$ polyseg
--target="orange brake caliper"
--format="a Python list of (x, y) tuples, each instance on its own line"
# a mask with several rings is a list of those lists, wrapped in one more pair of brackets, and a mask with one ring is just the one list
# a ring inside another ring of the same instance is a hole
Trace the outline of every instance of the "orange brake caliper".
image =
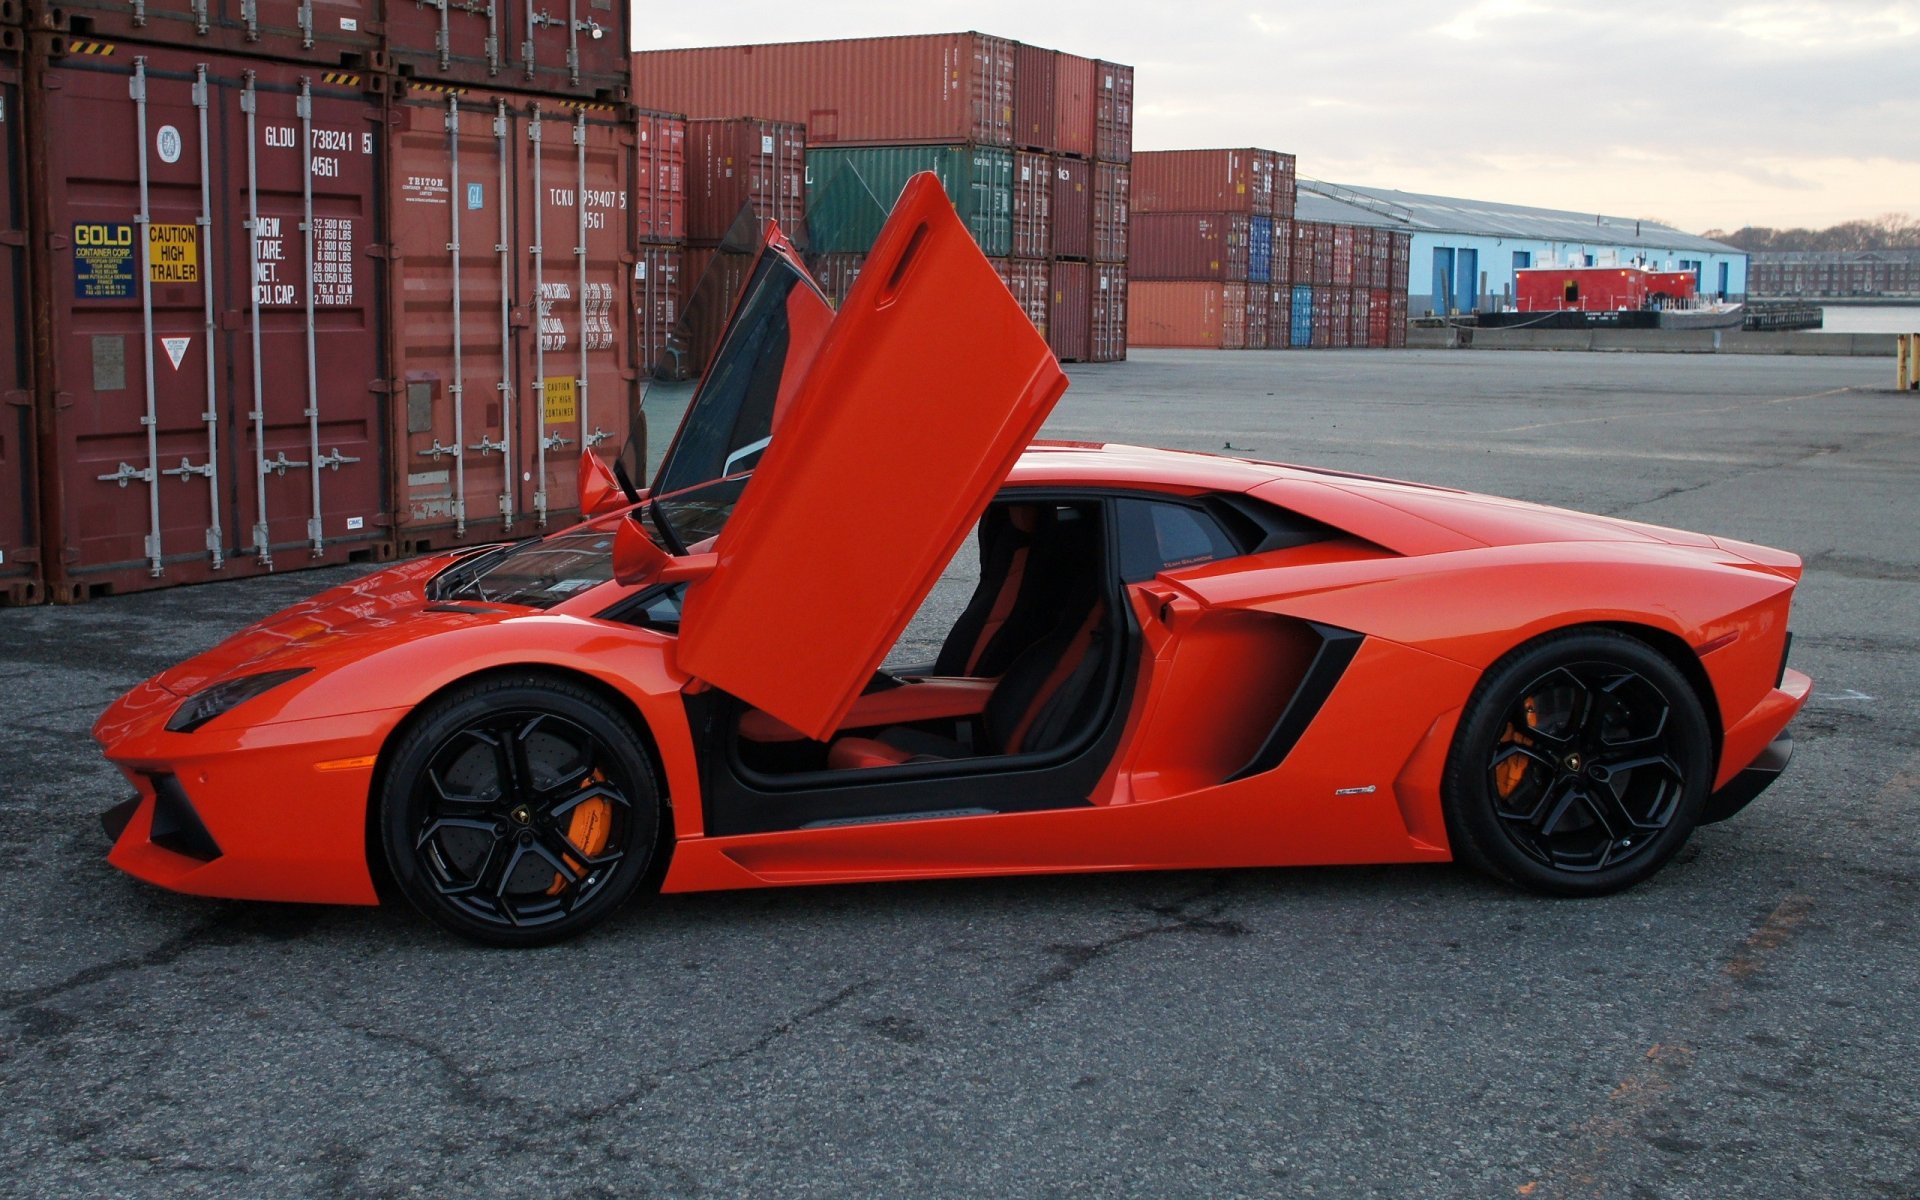
[[(611, 802), (602, 797), (594, 797), (580, 803), (574, 810), (567, 829), (568, 840), (590, 857), (598, 856), (604, 849), (610, 837)], [(557, 873), (546, 894), (557, 895), (564, 890), (566, 885), (564, 876)], [(582, 789), (606, 782), (604, 774), (596, 769), (590, 777), (582, 782)], [(584, 870), (584, 865), (567, 856), (565, 860), (569, 868), (577, 872)]]
[[(1525, 777), (1530, 760), (1525, 755), (1514, 755), (1501, 762), (1495, 769), (1495, 779), (1498, 792), (1503, 799), (1509, 797)], [(1533, 740), (1521, 734), (1510, 722), (1499, 741), (1503, 745), (1511, 744), (1528, 747), (1533, 745)], [(1538, 719), (1534, 700), (1530, 696), (1524, 703), (1526, 723), (1530, 729), (1536, 727)]]

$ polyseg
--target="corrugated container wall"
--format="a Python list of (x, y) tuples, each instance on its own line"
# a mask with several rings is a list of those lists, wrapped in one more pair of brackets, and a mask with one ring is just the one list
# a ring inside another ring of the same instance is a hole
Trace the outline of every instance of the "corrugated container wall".
[(1137, 347), (1244, 349), (1246, 344), (1247, 285), (1201, 281), (1143, 281), (1136, 277), (1129, 285), (1127, 307), (1129, 345)]
[[(616, 0), (387, 0), (383, 15), (387, 50), (401, 76), (422, 82), (474, 85), (604, 101), (626, 101), (630, 78), (631, 4)], [(294, 8), (293, 0), (224, 0), (243, 11), (255, 5)], [(354, 0), (321, 0), (327, 13), (350, 4)], [(319, 15), (316, 24), (338, 23), (335, 17)], [(311, 13), (313, 0), (302, 0)]]
[(632, 55), (633, 100), (647, 107), (707, 118), (749, 113), (807, 126), (813, 144), (977, 143), (1008, 148), (1014, 143), (1015, 45), (1012, 40), (970, 33), (650, 51)]
[(1248, 278), (1250, 218), (1244, 214), (1218, 213), (1152, 213), (1135, 210), (1130, 219), (1129, 262), (1133, 280), (1210, 280), (1243, 282)]
[(1124, 263), (1094, 263), (1093, 268), (1090, 362), (1102, 363), (1124, 361), (1128, 344), (1128, 322), (1127, 313), (1129, 289), (1128, 269)]
[(1260, 216), (1250, 217), (1248, 251), (1248, 281), (1265, 284), (1271, 282), (1273, 275), (1273, 218)]
[(635, 184), (630, 211), (635, 237), (639, 243), (675, 243), (687, 239), (687, 121), (676, 115), (639, 111), (635, 121)]
[(1087, 263), (1055, 260), (1051, 270), (1051, 296), (1046, 337), (1057, 358), (1064, 362), (1087, 362), (1092, 353), (1090, 269)]
[(720, 242), (745, 210), (759, 222), (776, 221), (787, 231), (797, 231), (803, 227), (806, 201), (806, 129), (794, 124), (749, 117), (689, 120), (687, 127), (688, 191), (687, 236), (692, 243)]
[(671, 337), (679, 321), (681, 285), (685, 251), (676, 245), (653, 244), (640, 246), (633, 268), (632, 300), (635, 324), (636, 362), (642, 375), (668, 380), (685, 378), (684, 371), (669, 350)]
[(1097, 63), (1093, 60), (1063, 52), (1056, 53), (1054, 70), (1055, 86), (1054, 139), (1048, 150), (1085, 159), (1093, 159), (1096, 145), (1096, 93), (1100, 77)]
[(813, 249), (865, 253), (907, 181), (922, 170), (936, 173), (983, 252), (994, 259), (1011, 256), (1013, 239), (1014, 154), (1000, 147), (904, 145), (810, 150), (811, 186), (817, 195), (824, 189), (847, 195), (851, 185), (836, 182), (841, 173), (851, 169), (877, 203), (868, 222), (841, 232), (829, 246), (816, 237)]
[(1051, 265), (1048, 261), (1017, 259), (1004, 260), (1002, 276), (1009, 289), (1037, 330), (1044, 336), (1048, 333), (1051, 296)]
[(583, 445), (614, 453), (629, 435), (638, 393), (633, 334), (634, 250), (629, 218), (634, 164), (631, 110), (571, 107), (499, 91), (463, 89), (456, 96), (412, 87), (393, 105), (392, 212), (395, 414), (392, 443), (398, 543), (405, 552), (533, 530), (557, 523), (575, 506), (577, 461)]
[(1092, 257), (1096, 262), (1125, 263), (1129, 258), (1130, 202), (1130, 167), (1124, 164), (1096, 163), (1093, 169), (1093, 206)]
[(0, 139), (0, 273), (0, 604), (32, 604), (43, 598), (39, 548), (39, 484), (37, 432), (32, 392), (28, 289), (25, 133), (21, 105), (23, 86), (19, 31), (0, 29)]
[(57, 600), (386, 555), (390, 548), (385, 422), (387, 399), (383, 185), (385, 104), (348, 87), (313, 86), (311, 69), (189, 50), (84, 44), (97, 52), (76, 53), (67, 38), (37, 34), (35, 154), (42, 176), (33, 221), (47, 236), (33, 287), (45, 304), (39, 395), (49, 544), (43, 548), (50, 592)]
[(1269, 348), (1269, 324), (1271, 309), (1271, 300), (1268, 283), (1263, 282), (1249, 283), (1247, 290), (1245, 348), (1251, 350), (1263, 350)]
[(1096, 128), (1095, 158), (1105, 162), (1128, 163), (1132, 160), (1134, 85), (1134, 67), (1102, 61), (1097, 64), (1095, 112)]
[(1056, 123), (1056, 56), (1055, 51), (1019, 43), (1015, 48), (1014, 93), (1014, 125), (1013, 146), (1045, 153), (1054, 148)]
[(1093, 203), (1092, 188), (1092, 165), (1086, 161), (1055, 155), (1052, 159), (1053, 190), (1051, 203), (1052, 225), (1052, 249), (1055, 257), (1087, 260), (1092, 248)]
[(1012, 256), (1020, 258), (1045, 259), (1052, 255), (1052, 228), (1051, 209), (1054, 184), (1051, 160), (1045, 153), (1016, 151), (1014, 155), (1012, 210)]

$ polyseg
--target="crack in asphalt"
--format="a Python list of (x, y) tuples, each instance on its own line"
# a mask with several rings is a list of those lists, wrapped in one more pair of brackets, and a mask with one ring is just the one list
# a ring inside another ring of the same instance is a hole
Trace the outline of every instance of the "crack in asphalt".
[(1602, 510), (1603, 515), (1619, 517), (1637, 508), (1649, 506), (1679, 496), (1780, 468), (1795, 466), (1842, 451), (1845, 447), (1837, 444), (1819, 446), (1797, 456), (1754, 465), (1745, 469), (1733, 471), (1724, 475), (1670, 488), (1650, 497)]
[[(1045, 950), (1061, 960), (1020, 991), (1028, 1009), (1039, 1004), (1055, 989), (1068, 985), (1087, 967), (1118, 949), (1164, 935), (1197, 934), (1228, 938), (1246, 936), (1252, 931), (1241, 922), (1224, 918), (1231, 878), (1222, 875), (1192, 896), (1164, 904), (1143, 903), (1136, 907), (1165, 919), (1092, 942), (1048, 944)], [(1205, 901), (1213, 902), (1205, 912), (1196, 913), (1188, 910)]]
[[(227, 930), (227, 922), (218, 915), (145, 951), (124, 955), (106, 962), (84, 967), (53, 983), (0, 991), (0, 1011), (10, 1015), (53, 998), (125, 974), (167, 965), (200, 948), (222, 944), (219, 935)], [(226, 905), (228, 911), (236, 906)]]

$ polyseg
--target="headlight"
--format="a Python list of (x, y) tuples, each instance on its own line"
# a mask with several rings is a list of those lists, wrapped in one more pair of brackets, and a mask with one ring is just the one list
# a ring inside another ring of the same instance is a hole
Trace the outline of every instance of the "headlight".
[(183, 702), (166, 724), (165, 729), (175, 732), (191, 732), (246, 701), (311, 670), (304, 667), (267, 672), (228, 680), (210, 686), (196, 693)]

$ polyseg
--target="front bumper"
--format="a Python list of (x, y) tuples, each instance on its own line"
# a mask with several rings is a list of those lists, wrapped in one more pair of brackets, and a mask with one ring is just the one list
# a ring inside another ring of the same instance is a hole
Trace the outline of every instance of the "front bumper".
[(1726, 820), (1739, 812), (1776, 780), (1791, 760), (1795, 741), (1789, 732), (1782, 731), (1753, 762), (1710, 796), (1699, 819), (1702, 825)]

